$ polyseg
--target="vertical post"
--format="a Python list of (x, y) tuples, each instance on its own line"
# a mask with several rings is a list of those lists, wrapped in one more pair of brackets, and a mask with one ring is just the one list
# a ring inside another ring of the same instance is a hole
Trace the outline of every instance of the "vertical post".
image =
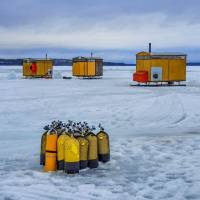
[(46, 54), (46, 61), (47, 59), (47, 52)]
[(152, 51), (151, 47), (152, 49), (151, 44), (151, 43), (149, 43), (149, 53), (153, 52)]
[(91, 52), (91, 59), (93, 56), (93, 52)]

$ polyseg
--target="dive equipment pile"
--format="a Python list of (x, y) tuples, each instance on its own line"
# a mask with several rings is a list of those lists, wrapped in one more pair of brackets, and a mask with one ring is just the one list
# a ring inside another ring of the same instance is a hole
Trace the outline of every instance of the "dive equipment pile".
[(51, 124), (44, 127), (45, 132), (43, 134), (41, 139), (41, 143), (40, 164), (44, 166), (44, 171), (47, 172), (61, 170), (68, 174), (79, 173), (79, 170), (87, 168), (97, 168), (99, 164), (98, 162), (108, 162), (110, 159), (109, 135), (105, 132), (103, 127), (99, 123), (99, 131), (96, 135), (94, 132), (96, 129), (94, 126), (90, 127), (87, 122), (74, 122), (69, 120), (66, 124), (61, 121), (53, 121)]

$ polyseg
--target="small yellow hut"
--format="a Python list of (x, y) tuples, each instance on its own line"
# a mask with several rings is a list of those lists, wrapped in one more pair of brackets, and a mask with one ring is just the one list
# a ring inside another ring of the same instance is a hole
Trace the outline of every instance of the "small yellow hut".
[(73, 76), (81, 77), (85, 77), (90, 78), (99, 77), (103, 76), (103, 60), (102, 58), (92, 57), (75, 57), (77, 58), (73, 58), (73, 62), (72, 71)]
[(49, 59), (24, 59), (23, 62), (23, 76), (30, 78), (52, 78), (53, 72), (53, 60)]
[(133, 80), (139, 82), (139, 83), (162, 82), (168, 82), (168, 84), (173, 84), (174, 82), (178, 82), (185, 81), (186, 79), (186, 61), (187, 55), (182, 53), (152, 53), (151, 50), (151, 42), (149, 45), (149, 52), (144, 52), (144, 51), (137, 54), (136, 55), (136, 71), (133, 75)]

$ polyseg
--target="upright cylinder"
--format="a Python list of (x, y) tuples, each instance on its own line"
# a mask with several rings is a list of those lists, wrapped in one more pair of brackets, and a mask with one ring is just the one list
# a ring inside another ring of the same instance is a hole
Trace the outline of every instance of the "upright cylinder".
[(46, 140), (48, 131), (45, 131), (42, 136), (41, 141), (40, 156), (40, 165), (45, 165), (45, 158), (46, 144)]
[(46, 139), (45, 157), (45, 160), (44, 171), (48, 172), (49, 171), (56, 171), (57, 169), (57, 136), (56, 132), (51, 131), (53, 132), (48, 133)]
[(104, 162), (108, 162), (110, 159), (110, 152), (109, 137), (107, 133), (103, 131), (101, 131), (97, 134), (98, 142), (98, 157), (99, 161)]
[(92, 132), (90, 133), (86, 136), (86, 138), (89, 142), (88, 160), (88, 167), (91, 168), (97, 168), (98, 166), (98, 151), (97, 136), (93, 133)]
[(64, 166), (65, 150), (65, 140), (70, 136), (65, 135), (67, 134), (63, 134), (59, 136), (57, 142), (57, 169), (60, 170), (64, 170)]
[(65, 155), (64, 162), (64, 169), (66, 173), (70, 174), (79, 173), (79, 171), (80, 165), (79, 167), (80, 159), (80, 152), (79, 141), (76, 139), (75, 139), (73, 135), (71, 135), (65, 139), (65, 152), (64, 157)]
[(88, 164), (88, 151), (89, 143), (87, 139), (82, 136), (78, 136), (77, 139), (79, 141), (80, 151), (80, 169), (84, 169), (87, 168)]

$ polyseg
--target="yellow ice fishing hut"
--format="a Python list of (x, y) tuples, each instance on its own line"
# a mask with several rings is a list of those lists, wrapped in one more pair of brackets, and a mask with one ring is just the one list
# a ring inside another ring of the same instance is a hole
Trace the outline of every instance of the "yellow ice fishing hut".
[(82, 77), (90, 78), (99, 77), (103, 76), (103, 60), (102, 58), (92, 57), (75, 57), (77, 58), (73, 58), (73, 62), (72, 71), (73, 76)]
[(133, 75), (133, 81), (135, 81), (139, 83), (159, 83), (166, 82), (169, 84), (173, 84), (176, 82), (180, 83), (182, 81), (186, 81), (186, 59), (187, 55), (186, 54), (178, 53), (152, 53), (151, 50), (151, 42), (149, 45), (149, 52), (141, 52), (137, 54), (136, 55), (136, 71)]
[(23, 62), (23, 76), (30, 78), (52, 78), (53, 72), (53, 60), (51, 59), (24, 59)]

